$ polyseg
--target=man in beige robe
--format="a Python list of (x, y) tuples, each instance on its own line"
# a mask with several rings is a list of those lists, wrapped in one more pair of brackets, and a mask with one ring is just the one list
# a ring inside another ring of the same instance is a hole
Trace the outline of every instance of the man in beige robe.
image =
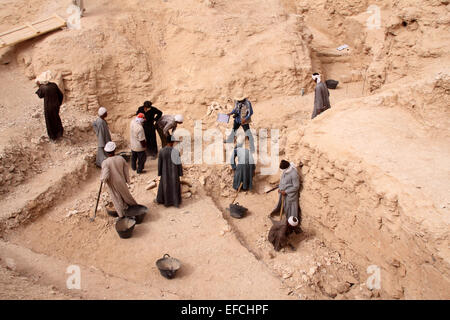
[(115, 156), (115, 150), (116, 146), (114, 142), (110, 141), (106, 145), (104, 149), (107, 155), (107, 159), (102, 162), (101, 181), (107, 184), (113, 204), (120, 218), (122, 218), (128, 206), (137, 205), (137, 203), (129, 191), (127, 184), (130, 184), (129, 169), (125, 159), (121, 156)]

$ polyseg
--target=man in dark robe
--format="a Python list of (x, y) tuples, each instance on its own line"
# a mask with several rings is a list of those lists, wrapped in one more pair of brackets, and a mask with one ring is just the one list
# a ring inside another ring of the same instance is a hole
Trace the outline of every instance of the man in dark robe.
[(98, 117), (93, 123), (93, 127), (97, 137), (98, 142), (98, 146), (96, 160), (96, 166), (101, 167), (103, 162), (107, 157), (104, 148), (107, 143), (111, 141), (111, 137), (108, 125), (105, 119), (106, 119), (107, 115), (107, 111), (105, 107), (100, 107), (98, 111)]
[(179, 141), (174, 138), (175, 137), (169, 135), (167, 141), (167, 145), (160, 150), (158, 158), (158, 174), (161, 178), (159, 184), (156, 202), (160, 204), (164, 204), (166, 207), (171, 206), (179, 207), (182, 201), (181, 190), (180, 177), (183, 176), (183, 172), (180, 154), (178, 150), (174, 148), (174, 143)]
[(152, 102), (146, 100), (143, 105), (143, 106), (139, 107), (136, 113), (136, 115), (142, 112), (145, 116), (146, 120), (143, 125), (147, 143), (147, 154), (154, 159), (155, 159), (158, 152), (157, 142), (156, 135), (156, 128), (155, 124), (161, 117), (163, 113), (158, 109), (156, 107), (152, 106)]
[[(241, 183), (242, 183), (242, 190), (248, 190), (252, 189), (252, 182), (256, 167), (253, 157), (248, 148), (245, 148), (245, 144), (239, 141), (236, 146), (233, 152), (231, 159), (231, 166), (234, 172), (233, 189), (238, 190)], [(237, 156), (238, 160), (238, 164), (236, 166), (235, 160)], [(249, 140), (249, 136), (245, 136), (245, 141)]]
[(321, 81), (321, 79), (320, 74), (316, 73), (314, 73), (312, 77), (315, 82), (317, 83), (315, 89), (314, 108), (312, 116), (311, 120), (312, 119), (313, 119), (321, 113), (330, 108), (331, 108), (329, 98), (329, 92), (327, 87), (325, 83)]
[(63, 136), (63, 128), (60, 116), (59, 115), (60, 107), (62, 103), (63, 99), (63, 94), (55, 83), (46, 80), (42, 81), (37, 81), (39, 88), (36, 92), (39, 98), (44, 98), (44, 112), (47, 130), (48, 135), (50, 139), (54, 141)]

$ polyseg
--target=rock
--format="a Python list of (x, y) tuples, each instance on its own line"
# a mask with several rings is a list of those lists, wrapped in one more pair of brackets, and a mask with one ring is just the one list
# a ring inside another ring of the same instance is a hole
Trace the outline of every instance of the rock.
[(309, 271), (308, 270), (308, 275), (311, 276), (312, 276), (316, 273), (317, 269), (317, 267), (311, 267)]
[(339, 294), (341, 294), (345, 293), (349, 291), (351, 286), (350, 283), (346, 282), (342, 282), (337, 285), (336, 289)]
[(227, 190), (226, 190), (221, 193), (221, 197), (229, 197), (230, 195), (229, 191)]
[(80, 213), (76, 210), (72, 210), (70, 211), (69, 211), (67, 215), (66, 216), (66, 217), (70, 217), (71, 216)]
[(343, 280), (349, 283), (350, 284), (356, 284), (360, 282), (357, 279), (350, 275), (346, 274), (343, 276)]
[(16, 271), (16, 265), (15, 261), (11, 258), (6, 258), (5, 260), (6, 268), (12, 271)]
[(206, 177), (205, 176), (201, 176), (199, 179), (199, 180), (201, 184), (201, 185), (205, 185), (206, 183)]
[(190, 192), (185, 192), (187, 193), (183, 193), (182, 196), (184, 199), (191, 198), (192, 197), (192, 193)]
[(181, 193), (185, 193), (190, 192), (190, 188), (186, 185), (181, 185)]
[(336, 297), (338, 293), (333, 284), (334, 283), (322, 282), (321, 283), (322, 287), (326, 295), (332, 298), (334, 298)]
[(149, 190), (155, 188), (157, 184), (156, 183), (155, 181), (152, 181), (147, 185), (146, 190)]

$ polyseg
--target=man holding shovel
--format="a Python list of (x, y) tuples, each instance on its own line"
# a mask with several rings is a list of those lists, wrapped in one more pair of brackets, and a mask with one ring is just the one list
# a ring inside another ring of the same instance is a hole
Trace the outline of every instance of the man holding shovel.
[(108, 185), (109, 193), (115, 208), (120, 218), (122, 218), (126, 209), (130, 206), (138, 204), (133, 197), (130, 192), (127, 185), (130, 183), (129, 168), (125, 160), (122, 156), (116, 156), (115, 153), (116, 146), (114, 142), (111, 141), (106, 144), (104, 148), (107, 158), (102, 163), (101, 179), (102, 183), (106, 183)]
[[(270, 213), (270, 217), (277, 214), (280, 214), (285, 213), (286, 218), (291, 230), (297, 233), (301, 232), (300, 226), (301, 220), (301, 216), (299, 204), (299, 192), (300, 186), (299, 175), (294, 163), (290, 163), (283, 159), (280, 163), (280, 168), (282, 171), (279, 187), (279, 200), (275, 209)], [(281, 209), (283, 212), (280, 213)]]

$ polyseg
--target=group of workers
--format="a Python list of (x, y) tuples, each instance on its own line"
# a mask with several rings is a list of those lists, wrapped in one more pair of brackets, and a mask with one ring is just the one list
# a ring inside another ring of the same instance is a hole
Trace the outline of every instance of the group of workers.
[[(155, 129), (159, 133), (162, 145), (158, 158), (158, 174), (161, 178), (159, 185), (157, 197), (155, 201), (160, 204), (179, 207), (181, 203), (181, 189), (180, 178), (183, 174), (180, 152), (172, 147), (178, 140), (172, 135), (178, 124), (183, 123), (183, 115), (165, 115), (149, 101), (145, 101), (143, 106), (139, 107), (130, 124), (131, 169), (138, 174), (146, 173), (144, 168), (148, 153), (154, 160), (158, 154), (158, 149)], [(115, 154), (116, 144), (111, 141), (111, 135), (106, 121), (107, 109), (101, 106), (98, 111), (98, 118), (92, 123), (97, 137), (98, 146), (96, 164), (102, 168), (101, 180), (107, 184), (110, 191), (110, 195), (119, 217), (123, 217), (127, 206), (135, 205), (136, 202), (129, 192), (124, 186), (129, 182), (129, 170), (123, 157)]]
[[(174, 146), (178, 141), (173, 135), (178, 125), (183, 123), (183, 115), (165, 115), (148, 100), (138, 109), (130, 124), (131, 167), (138, 175), (143, 173), (148, 154), (154, 161), (158, 155), (158, 176), (161, 176), (155, 202), (167, 206), (174, 206), (179, 207), (181, 203), (181, 187), (180, 178), (183, 174), (180, 153)], [(98, 117), (92, 124), (97, 137), (98, 146), (96, 160), (96, 165), (101, 168), (101, 180), (107, 184), (113, 204), (120, 218), (124, 217), (124, 213), (127, 207), (137, 204), (127, 187), (130, 182), (129, 170), (126, 160), (121, 156), (116, 154), (116, 144), (112, 141), (110, 131), (106, 119), (108, 114), (106, 108), (100, 107), (98, 111)], [(228, 115), (234, 117), (233, 128), (230, 135), (223, 142), (230, 143), (237, 140), (230, 162), (234, 173), (233, 186), (234, 190), (252, 190), (256, 168), (252, 154), (254, 150), (253, 138), (250, 129), (251, 118), (253, 114), (252, 104), (246, 96), (235, 97), (235, 104), (233, 109)], [(278, 189), (279, 195), (278, 203), (269, 216), (271, 218), (283, 208), (285, 215), (281, 223), (274, 223), (268, 238), (278, 251), (281, 247), (282, 239), (292, 232), (300, 233), (301, 214), (299, 203), (300, 178), (295, 164), (282, 160), (279, 166), (282, 172)], [(35, 79), (39, 89), (35, 92), (39, 97), (44, 99), (44, 111), (48, 136), (53, 142), (62, 137), (63, 129), (59, 113), (63, 98), (63, 94), (55, 83), (50, 82), (51, 73), (48, 70)], [(313, 73), (312, 78), (316, 83), (314, 103), (313, 118), (330, 108), (328, 87), (321, 81), (320, 73)], [(235, 139), (237, 130), (242, 126), (245, 133), (245, 138), (239, 137)], [(155, 130), (159, 135), (162, 146), (158, 153), (157, 140)], [(248, 142), (250, 149), (245, 146)]]

